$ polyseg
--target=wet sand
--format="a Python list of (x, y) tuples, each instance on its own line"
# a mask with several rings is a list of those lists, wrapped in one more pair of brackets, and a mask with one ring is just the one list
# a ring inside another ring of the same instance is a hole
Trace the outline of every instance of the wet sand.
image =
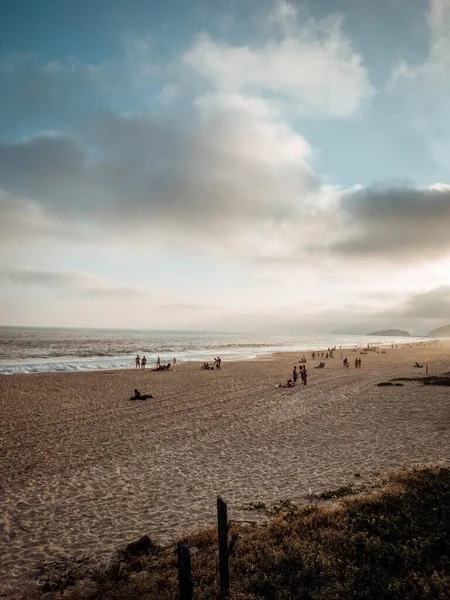
[[(404, 387), (376, 387), (377, 383), (399, 376), (417, 376), (426, 370), (413, 368), (414, 362), (429, 363), (431, 375), (450, 371), (450, 342), (443, 346), (407, 346), (362, 356), (362, 369), (354, 369), (355, 352), (346, 352), (352, 366), (344, 370), (339, 349), (322, 370), (313, 368), (319, 363), (308, 356), (308, 385), (285, 390), (274, 387), (289, 378), (299, 354), (280, 354), (248, 361), (222, 363), (221, 371), (203, 371), (198, 363), (185, 363), (172, 372), (116, 371), (0, 376), (0, 441), (1, 465), (0, 578), (2, 591), (12, 591), (25, 582), (39, 562), (82, 553), (107, 555), (121, 545), (148, 533), (156, 542), (169, 542), (185, 532), (215, 522), (215, 506), (217, 493), (229, 502), (231, 518), (240, 518), (244, 504), (259, 501), (270, 503), (283, 498), (295, 499), (354, 481), (355, 472), (368, 482), (376, 473), (414, 464), (450, 464), (450, 388), (406, 382)], [(128, 400), (135, 387), (155, 399), (135, 403)]]

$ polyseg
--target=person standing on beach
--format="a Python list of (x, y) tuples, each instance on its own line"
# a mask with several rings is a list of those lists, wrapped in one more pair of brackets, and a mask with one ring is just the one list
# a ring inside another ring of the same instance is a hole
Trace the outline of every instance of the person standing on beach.
[(157, 358), (156, 368), (160, 367), (161, 363), (159, 355)]
[(303, 385), (307, 386), (307, 370), (305, 365), (301, 371), (301, 377)]
[(175, 357), (173, 358), (173, 362), (172, 364), (174, 368), (177, 366), (177, 362)]
[(297, 368), (294, 364), (293, 373), (293, 378), (294, 384), (297, 380), (298, 376)]
[(135, 360), (136, 368), (137, 369), (139, 369), (141, 365), (140, 364), (141, 362), (140, 357), (141, 356), (137, 355)]
[(146, 360), (145, 354), (142, 358), (141, 363), (141, 368), (144, 369), (145, 369), (146, 364), (147, 362), (147, 358)]

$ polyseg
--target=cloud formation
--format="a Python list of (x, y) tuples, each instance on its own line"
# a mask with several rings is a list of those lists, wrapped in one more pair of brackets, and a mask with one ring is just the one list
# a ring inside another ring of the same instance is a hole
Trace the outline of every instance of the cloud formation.
[(403, 304), (388, 313), (391, 317), (400, 316), (406, 319), (412, 318), (420, 320), (437, 320), (450, 321), (450, 285), (444, 285), (427, 291), (411, 295)]
[(438, 184), (427, 190), (420, 190), (409, 188), (363, 189), (344, 195), (340, 206), (341, 225), (340, 238), (331, 245), (332, 251), (356, 258), (381, 258), (394, 261), (424, 261), (445, 256), (450, 253), (450, 237), (449, 233), (450, 213), (450, 190), (446, 187)]
[[(0, 180), (9, 193), (2, 196), (3, 209), (9, 214), (9, 226), (21, 223), (23, 228), (17, 234), (41, 231), (43, 235), (66, 221), (71, 228), (89, 225), (95, 235), (114, 234), (120, 231), (128, 237), (139, 236), (143, 231), (157, 235), (163, 231), (190, 238), (200, 234), (205, 240), (219, 233), (225, 238), (267, 223), (277, 224), (287, 220), (300, 209), (304, 197), (319, 186), (319, 182), (309, 166), (310, 148), (307, 142), (283, 123), (262, 112), (255, 111), (253, 104), (244, 98), (233, 96), (200, 103), (194, 132), (151, 118), (127, 118), (112, 116), (99, 121), (83, 137), (64, 134), (41, 135), (13, 144), (0, 144)], [(12, 195), (26, 198), (12, 206)]]
[(66, 292), (76, 292), (86, 296), (123, 298), (141, 296), (146, 292), (142, 289), (129, 286), (117, 286), (103, 277), (86, 272), (80, 271), (45, 271), (28, 268), (13, 268), (11, 269), (5, 269), (0, 271), (0, 278), (5, 280), (12, 284), (30, 287), (37, 285), (52, 290), (58, 290)]
[[(196, 315), (199, 324), (205, 311), (211, 319), (225, 315), (230, 323), (250, 322), (249, 313), (261, 324), (275, 317), (287, 330), (299, 305), (317, 327), (344, 319), (349, 312), (363, 323), (365, 314), (375, 315), (389, 300), (371, 305), (359, 291), (362, 287), (370, 294), (386, 283), (393, 294), (406, 282), (395, 283), (405, 265), (429, 263), (450, 255), (450, 185), (442, 178), (428, 189), (418, 189), (412, 184), (344, 188), (319, 171), (321, 149), (311, 144), (307, 123), (322, 123), (345, 135), (336, 123), (357, 126), (375, 92), (363, 58), (346, 34), (341, 17), (301, 19), (295, 6), (280, 0), (251, 40), (227, 41), (202, 32), (168, 62), (156, 61), (149, 36), (123, 36), (124, 55), (116, 61), (90, 65), (74, 60), (41, 63), (36, 56), (7, 57), (0, 65), (0, 76), (6, 84), (9, 120), (14, 102), (24, 115), (24, 129), (0, 138), (0, 248), (3, 253), (1, 278), (9, 286), (35, 286), (56, 294), (85, 295), (94, 304), (93, 297), (140, 298), (148, 293), (137, 286), (123, 286), (90, 272), (78, 250), (97, 243), (96, 261), (101, 265), (103, 253), (111, 264), (128, 264), (139, 284), (146, 273), (146, 260), (156, 253), (177, 283), (190, 268), (189, 260), (201, 257), (199, 272), (208, 262), (208, 275), (199, 276), (201, 292), (194, 285), (150, 299), (161, 312)], [(449, 0), (433, 0), (429, 15), (431, 38), (428, 58), (424, 64), (399, 64), (391, 79), (391, 91), (415, 103), (416, 91), (435, 97), (438, 106), (448, 85), (447, 26)], [(335, 151), (346, 155), (344, 136), (336, 140)], [(147, 280), (162, 280), (157, 267)], [(403, 310), (412, 317), (417, 300)], [(74, 271), (61, 269), (67, 257)], [(342, 311), (335, 311), (337, 288)], [(51, 265), (55, 249), (60, 262)], [(136, 268), (133, 257), (143, 260)], [(210, 280), (219, 271), (217, 283)]]
[(220, 93), (233, 93), (255, 95), (274, 95), (277, 99), (302, 116), (325, 117), (343, 117), (354, 113), (364, 101), (370, 98), (374, 92), (361, 56), (354, 49), (342, 29), (342, 18), (330, 17), (322, 22), (310, 19), (305, 23), (301, 23), (294, 7), (286, 2), (278, 2), (268, 21), (275, 30), (268, 41), (260, 45), (244, 45), (240, 46), (214, 40), (206, 33), (199, 35), (192, 47), (184, 55), (184, 63), (203, 77)]

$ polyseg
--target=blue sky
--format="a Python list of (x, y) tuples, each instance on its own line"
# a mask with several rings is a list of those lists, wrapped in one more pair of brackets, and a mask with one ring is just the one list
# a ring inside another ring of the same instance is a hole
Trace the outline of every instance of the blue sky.
[(420, 332), (450, 320), (450, 207), (448, 98), (450, 93), (450, 0), (401, 0), (325, 2), (250, 1), (146, 2), (142, 0), (12, 2), (4, 0), (0, 24), (0, 209), (2, 213), (1, 312), (4, 324), (167, 327), (317, 331), (335, 329), (336, 323), (353, 330), (399, 324)]

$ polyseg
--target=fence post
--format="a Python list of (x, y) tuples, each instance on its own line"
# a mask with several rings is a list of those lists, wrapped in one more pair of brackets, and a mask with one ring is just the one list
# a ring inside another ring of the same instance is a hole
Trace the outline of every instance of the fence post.
[(177, 549), (178, 555), (179, 586), (179, 594), (180, 600), (192, 600), (193, 594), (193, 584), (191, 574), (191, 558), (189, 549), (183, 543), (178, 543)]
[(228, 594), (230, 586), (229, 567), (229, 557), (228, 534), (229, 528), (227, 510), (227, 505), (218, 495), (217, 500), (218, 524), (219, 552), (220, 591), (223, 596)]

